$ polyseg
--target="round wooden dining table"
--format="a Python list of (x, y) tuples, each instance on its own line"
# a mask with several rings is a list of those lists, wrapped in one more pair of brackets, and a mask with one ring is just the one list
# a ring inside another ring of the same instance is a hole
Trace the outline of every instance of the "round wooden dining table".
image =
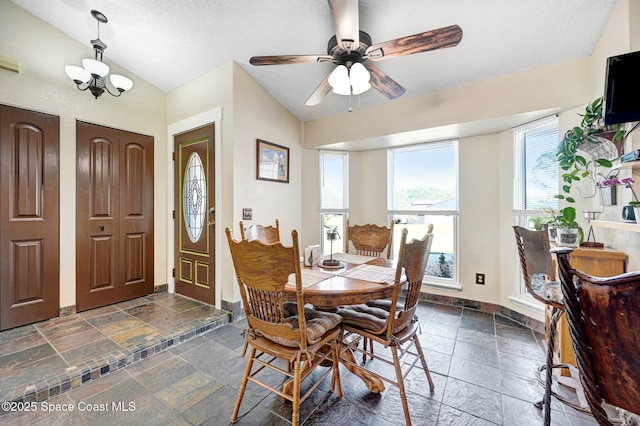
[[(305, 270), (323, 271), (334, 275), (307, 287), (303, 288), (305, 303), (311, 303), (316, 309), (328, 311), (336, 311), (339, 307), (364, 303), (370, 300), (383, 299), (391, 297), (393, 285), (384, 283), (374, 282), (337, 275), (359, 265), (345, 262), (343, 268), (323, 268), (321, 263), (313, 267), (304, 267)], [(364, 264), (395, 268), (395, 262), (384, 258), (373, 258)], [(284, 292), (291, 296), (290, 300), (295, 301), (295, 286), (287, 286)]]
[[(326, 311), (335, 312), (342, 306), (360, 304), (372, 300), (390, 298), (394, 287), (392, 283), (373, 282), (361, 279), (340, 276), (339, 274), (349, 269), (357, 267), (358, 264), (344, 262), (344, 267), (338, 268), (323, 268), (321, 261), (317, 266), (309, 267), (305, 266), (304, 270), (320, 271), (334, 274), (303, 288), (304, 302), (313, 305), (315, 309)], [(341, 359), (346, 359), (352, 362), (343, 364), (353, 373), (360, 377), (371, 392), (378, 393), (382, 392), (385, 388), (382, 380), (370, 374), (366, 369), (354, 367), (353, 364), (357, 364), (355, 356), (351, 350), (344, 349), (341, 354)], [(373, 258), (363, 264), (385, 267), (395, 268), (395, 261), (383, 258)], [(289, 284), (285, 287), (285, 299), (292, 301), (296, 301), (296, 290), (295, 285)]]

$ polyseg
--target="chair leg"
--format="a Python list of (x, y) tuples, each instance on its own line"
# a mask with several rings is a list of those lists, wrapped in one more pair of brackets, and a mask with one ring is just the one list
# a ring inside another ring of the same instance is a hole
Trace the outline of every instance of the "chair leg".
[(373, 353), (373, 349), (374, 345), (373, 340), (363, 337), (363, 347), (362, 360), (363, 364), (366, 363), (367, 353), (367, 342), (369, 342), (369, 350), (372, 355)]
[(402, 403), (405, 416), (405, 422), (407, 426), (411, 425), (410, 415), (408, 405), (406, 393), (404, 385), (402, 369), (398, 355), (398, 350), (395, 345), (391, 345), (390, 348), (392, 352), (393, 360), (396, 372), (397, 381), (400, 394), (400, 398)]
[(545, 392), (543, 398), (543, 400), (535, 404), (537, 408), (544, 408), (544, 426), (550, 426), (551, 404), (551, 394), (553, 367), (554, 361), (553, 361), (555, 349), (555, 336), (559, 319), (564, 311), (553, 306), (550, 322), (549, 320), (549, 328), (546, 357), (545, 366)]
[(242, 331), (241, 334), (245, 339), (244, 346), (243, 344), (242, 356), (244, 357), (246, 354), (248, 346), (248, 336), (246, 330), (246, 329)]
[(333, 355), (332, 353), (333, 363), (332, 368), (333, 368), (331, 389), (333, 393), (337, 386), (337, 394), (339, 398), (342, 398), (342, 392), (340, 376), (339, 370), (340, 366), (340, 354), (342, 349), (341, 345), (342, 337), (342, 333), (339, 333), (338, 336), (332, 345), (331, 344)]
[(238, 416), (241, 404), (246, 388), (251, 371), (254, 360), (256, 349), (252, 346), (250, 353), (245, 370), (245, 371), (239, 391), (235, 406), (231, 418), (231, 422), (234, 423), (238, 420)]
[(294, 360), (293, 374), (294, 372), (293, 385), (292, 417), (291, 421), (293, 426), (298, 426), (299, 424), (300, 393), (301, 363), (299, 359)]
[(432, 391), (433, 391), (435, 387), (431, 377), (430, 373), (424, 354), (422, 347), (421, 347), (419, 339), (417, 334), (415, 334), (413, 340), (414, 338), (414, 343), (418, 352), (424, 371), (429, 383), (430, 389)]

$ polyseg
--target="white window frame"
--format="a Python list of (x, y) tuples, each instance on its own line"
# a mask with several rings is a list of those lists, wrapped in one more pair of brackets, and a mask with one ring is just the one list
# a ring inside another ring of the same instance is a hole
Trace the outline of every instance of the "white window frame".
[[(459, 181), (457, 178), (456, 191), (456, 206), (455, 210), (397, 210), (392, 209), (393, 194), (394, 160), (394, 153), (404, 151), (420, 149), (432, 149), (447, 146), (454, 146), (456, 150), (456, 176), (459, 176), (459, 153), (457, 140), (450, 140), (446, 141), (432, 142), (397, 148), (392, 148), (388, 150), (388, 186), (387, 191), (388, 219), (390, 223), (394, 215), (403, 215), (452, 216), (453, 224), (453, 265), (452, 278), (445, 278), (430, 276), (425, 273), (423, 281), (423, 287), (435, 287), (458, 291), (462, 288), (459, 283), (459, 258), (458, 235), (459, 201)], [(394, 259), (396, 254), (392, 249), (392, 256)], [(434, 229), (435, 234), (438, 229)]]
[[(513, 204), (513, 224), (528, 228), (528, 217), (543, 216), (546, 214), (543, 210), (524, 209), (522, 205), (517, 205), (517, 195), (518, 191), (524, 191), (526, 187), (524, 177), (525, 173), (524, 164), (526, 157), (526, 133), (535, 132), (553, 128), (558, 129), (558, 118), (554, 115), (517, 127), (513, 129), (513, 196), (514, 200)], [(524, 282), (519, 256), (515, 255), (514, 280), (514, 292), (515, 296), (509, 298), (514, 302), (540, 312), (544, 311), (543, 305), (532, 297), (527, 291)], [(560, 187), (560, 174), (558, 174), (558, 192)], [(514, 241), (514, 253), (518, 253), (517, 252)]]
[[(321, 250), (324, 254), (326, 239), (324, 225), (326, 215), (334, 214), (337, 215), (342, 215), (342, 229), (346, 231), (346, 222), (349, 212), (349, 152), (343, 151), (321, 150), (319, 153), (319, 191), (320, 219), (319, 240), (321, 243)], [(343, 179), (343, 208), (324, 208), (322, 205), (322, 193), (324, 181), (324, 177), (323, 158), (325, 155), (344, 156)], [(345, 235), (341, 235), (340, 241), (337, 245), (335, 240), (333, 243), (333, 252), (344, 252), (344, 241)]]

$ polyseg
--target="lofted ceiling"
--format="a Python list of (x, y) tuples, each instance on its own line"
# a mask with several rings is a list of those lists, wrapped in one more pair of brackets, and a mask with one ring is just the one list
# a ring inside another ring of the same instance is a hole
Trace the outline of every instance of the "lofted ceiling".
[[(93, 8), (105, 14), (110, 22), (100, 25), (100, 37), (107, 45), (105, 59), (116, 63), (167, 93), (222, 65), (235, 61), (301, 121), (306, 121), (347, 112), (350, 97), (329, 93), (319, 105), (305, 107), (305, 101), (334, 66), (331, 62), (257, 67), (249, 64), (249, 57), (263, 55), (304, 54), (326, 54), (328, 40), (335, 32), (327, 0), (47, 0), (11, 0), (17, 4), (87, 46), (87, 57), (92, 53), (89, 41), (97, 36), (97, 23), (89, 13)], [(360, 29), (371, 35), (373, 44), (455, 24), (462, 28), (463, 38), (457, 47), (377, 61), (375, 65), (406, 89), (402, 99), (520, 71), (546, 66), (588, 56), (592, 53), (616, 0), (394, 0), (360, 0)], [(351, 99), (353, 108), (363, 108), (391, 101), (372, 89)]]

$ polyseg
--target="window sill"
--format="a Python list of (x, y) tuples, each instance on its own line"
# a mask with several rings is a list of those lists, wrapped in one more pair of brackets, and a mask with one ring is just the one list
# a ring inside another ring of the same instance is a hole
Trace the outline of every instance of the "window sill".
[(508, 299), (515, 304), (531, 310), (537, 313), (544, 315), (545, 311), (545, 307), (541, 304), (539, 302), (533, 301), (529, 298), (510, 296), (509, 295)]

